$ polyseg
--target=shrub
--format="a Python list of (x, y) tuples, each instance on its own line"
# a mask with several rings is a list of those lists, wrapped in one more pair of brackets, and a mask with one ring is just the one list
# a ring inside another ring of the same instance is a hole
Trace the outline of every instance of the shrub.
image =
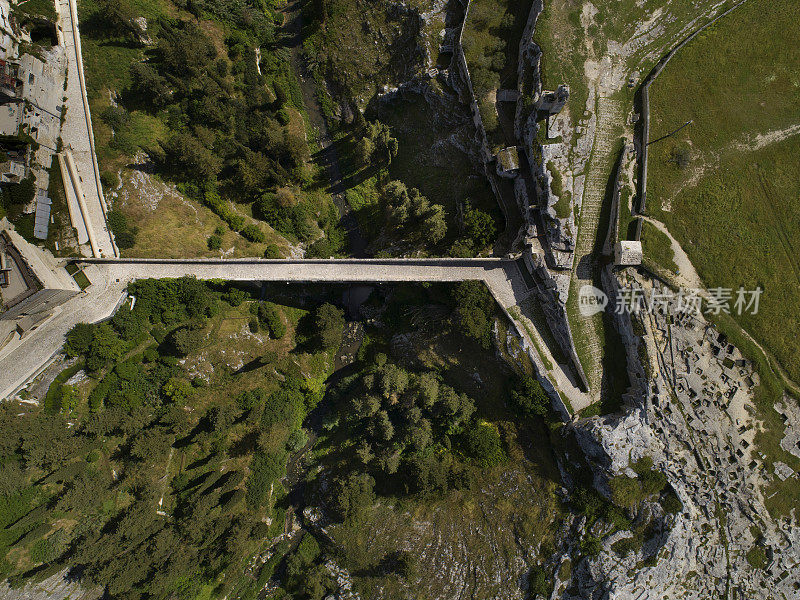
[(207, 242), (207, 246), (209, 250), (216, 250), (220, 249), (222, 244), (222, 240), (220, 236), (213, 234), (208, 238)]
[(538, 595), (545, 597), (549, 597), (552, 590), (552, 586), (548, 581), (547, 573), (543, 567), (538, 565), (531, 569), (529, 576), (529, 595), (533, 596)]
[(264, 252), (264, 259), (278, 259), (282, 258), (281, 252), (278, 246), (274, 244), (268, 244)]
[(481, 420), (467, 427), (463, 435), (463, 445), (466, 454), (478, 464), (484, 467), (492, 466), (501, 462), (505, 459), (505, 454), (503, 450), (499, 432), (496, 425)]
[(265, 241), (266, 237), (264, 233), (257, 225), (253, 224), (249, 224), (242, 228), (241, 235), (246, 239), (252, 242), (258, 243), (262, 243)]
[(580, 550), (587, 556), (592, 557), (599, 555), (602, 549), (602, 541), (596, 537), (591, 535), (588, 535), (580, 540), (579, 546)]
[(329, 258), (335, 255), (335, 251), (332, 242), (327, 238), (322, 238), (312, 243), (308, 249), (306, 255), (311, 258)]
[(640, 482), (636, 479), (623, 475), (613, 477), (609, 481), (609, 486), (611, 490), (613, 502), (619, 506), (625, 508), (630, 508), (637, 504), (641, 501), (643, 496)]
[(670, 489), (668, 493), (661, 499), (661, 504), (664, 511), (669, 514), (676, 514), (682, 511), (683, 507), (676, 493)]

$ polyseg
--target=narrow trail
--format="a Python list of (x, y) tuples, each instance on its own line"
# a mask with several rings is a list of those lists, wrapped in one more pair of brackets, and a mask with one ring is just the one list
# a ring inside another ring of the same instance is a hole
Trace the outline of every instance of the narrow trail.
[[(316, 158), (315, 162), (325, 166), (332, 188), (336, 189), (336, 184), (343, 179), (339, 156), (330, 134), (320, 105), (316, 97), (314, 82), (306, 76), (306, 70), (301, 52), (303, 35), (302, 4), (301, 0), (295, 0), (284, 8), (285, 23), (283, 28), (288, 40), (292, 67), (299, 82), (307, 115), (312, 128), (317, 132), (317, 141), (321, 149), (320, 155), (323, 159)], [(350, 252), (353, 257), (362, 258), (367, 256), (367, 241), (360, 229), (343, 191), (331, 191), (331, 195), (340, 216), (340, 225), (347, 234), (350, 245)]]

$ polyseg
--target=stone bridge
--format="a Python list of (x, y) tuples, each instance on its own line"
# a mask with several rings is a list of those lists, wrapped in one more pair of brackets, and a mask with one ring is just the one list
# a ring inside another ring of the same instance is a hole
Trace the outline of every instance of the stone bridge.
[(491, 258), (464, 259), (452, 258), (433, 258), (429, 259), (324, 259), (320, 260), (212, 259), (84, 259), (75, 262), (82, 264), (91, 264), (119, 283), (138, 279), (192, 276), (202, 279), (222, 279), (236, 281), (265, 281), (355, 283), (402, 282), (455, 282), (471, 280), (483, 281), (500, 304), (507, 308), (515, 305), (530, 293), (521, 261), (513, 259)]
[[(296, 260), (232, 259), (104, 259), (86, 258), (73, 261), (83, 268), (93, 285), (55, 310), (54, 315), (22, 339), (11, 343), (0, 351), (0, 399), (13, 394), (33, 376), (46, 367), (63, 346), (66, 334), (75, 324), (82, 322), (96, 322), (109, 318), (122, 303), (128, 283), (140, 279), (192, 276), (202, 279), (215, 279), (237, 281), (315, 282), (342, 283), (455, 282), (473, 280), (484, 282), (507, 316), (513, 321), (543, 379), (549, 378), (569, 399), (575, 409), (587, 404), (586, 396), (571, 379), (569, 366), (557, 365), (554, 369), (544, 368), (543, 364), (556, 364), (541, 335), (532, 328), (532, 322), (521, 327), (509, 310), (518, 306), (532, 295), (534, 283), (520, 259), (504, 258), (356, 259)], [(550, 385), (554, 399), (559, 397), (554, 388)]]

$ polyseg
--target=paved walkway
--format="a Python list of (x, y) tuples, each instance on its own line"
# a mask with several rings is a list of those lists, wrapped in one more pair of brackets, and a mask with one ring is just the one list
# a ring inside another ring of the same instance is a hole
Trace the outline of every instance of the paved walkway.
[(80, 53), (80, 37), (78, 31), (73, 28), (72, 3), (76, 0), (57, 0), (56, 4), (60, 17), (68, 63), (67, 88), (65, 92), (66, 100), (66, 114), (62, 128), (61, 135), (65, 149), (70, 150), (73, 157), (81, 191), (85, 201), (87, 228), (91, 228), (90, 237), (95, 241), (96, 251), (100, 257), (115, 257), (115, 247), (106, 223), (104, 202), (93, 148), (93, 137)]
[(506, 307), (516, 305), (518, 296), (526, 296), (528, 291), (519, 271), (516, 261), (503, 259), (395, 259), (285, 260), (193, 260), (125, 259), (98, 261), (87, 259), (111, 278), (124, 283), (136, 279), (194, 276), (201, 279), (219, 279), (243, 281), (329, 282), (334, 283), (369, 282), (455, 282), (469, 280), (484, 281), (499, 303)]

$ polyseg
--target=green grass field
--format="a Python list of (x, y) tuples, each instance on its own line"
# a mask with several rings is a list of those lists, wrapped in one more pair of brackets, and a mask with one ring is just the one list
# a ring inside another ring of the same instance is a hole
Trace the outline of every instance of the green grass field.
[[(789, 0), (753, 0), (707, 31), (680, 52), (651, 88), (652, 141), (690, 120), (694, 122), (671, 138), (651, 144), (648, 190), (649, 209), (671, 229), (691, 258), (706, 286), (752, 289), (760, 285), (764, 290), (758, 315), (744, 315), (737, 321), (774, 353), (793, 379), (800, 379), (800, 363), (796, 351), (796, 340), (800, 332), (800, 299), (796, 292), (800, 279), (797, 241), (800, 237), (800, 224), (795, 217), (800, 206), (800, 181), (795, 177), (799, 166), (800, 138), (788, 128), (800, 124), (800, 81), (796, 66), (800, 61), (800, 31), (788, 27), (780, 37), (773, 34), (782, 24), (800, 18), (800, 6)], [(697, 99), (689, 102), (675, 102), (676, 97)]]
[[(553, 0), (544, 4), (544, 8), (537, 22), (533, 40), (542, 48), (541, 69), (543, 88), (552, 90), (562, 83), (569, 84), (571, 95), (567, 105), (574, 121), (582, 117), (585, 109), (589, 92), (587, 62), (610, 58), (613, 63), (623, 62), (629, 70), (638, 72), (641, 79), (661, 56), (680, 39), (681, 33), (694, 18), (698, 27), (709, 18), (705, 15), (715, 3), (709, 0), (599, 0), (590, 4), (577, 0)], [(727, 1), (724, 6), (733, 5), (734, 1)]]
[[(751, 0), (690, 43), (675, 57), (651, 88), (651, 140), (667, 134), (690, 119), (694, 122), (672, 137), (650, 145), (648, 209), (666, 224), (688, 254), (707, 287), (764, 289), (758, 314), (723, 315), (716, 323), (756, 366), (762, 380), (755, 397), (757, 417), (764, 425), (755, 440), (766, 457), (767, 469), (778, 459), (798, 469), (800, 461), (780, 448), (785, 426), (773, 407), (787, 388), (797, 390), (786, 378), (798, 381), (800, 370), (796, 341), (800, 333), (800, 266), (798, 259), (800, 184), (796, 174), (800, 168), (800, 82), (796, 65), (800, 64), (800, 30), (784, 26), (800, 19), (800, 6), (790, 0)], [(765, 493), (768, 508), (773, 515), (787, 514), (800, 496), (796, 480), (775, 481)], [(766, 354), (741, 331), (741, 326), (764, 348)]]

